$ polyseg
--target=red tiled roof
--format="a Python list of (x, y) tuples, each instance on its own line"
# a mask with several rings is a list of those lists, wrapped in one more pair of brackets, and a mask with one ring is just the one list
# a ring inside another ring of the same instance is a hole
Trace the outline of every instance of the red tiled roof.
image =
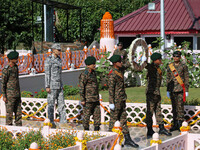
[[(165, 0), (165, 33), (168, 34), (183, 34), (196, 33), (200, 33), (200, 0)], [(115, 21), (114, 22), (114, 28), (115, 34), (160, 34), (160, 13), (147, 13), (148, 9), (148, 5), (145, 6), (119, 19)], [(156, 8), (155, 12), (156, 11), (160, 11), (160, 0), (155, 0)]]

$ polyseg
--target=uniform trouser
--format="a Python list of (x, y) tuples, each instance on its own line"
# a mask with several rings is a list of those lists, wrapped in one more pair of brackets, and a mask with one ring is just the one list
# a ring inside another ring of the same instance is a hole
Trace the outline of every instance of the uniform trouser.
[(156, 120), (157, 124), (161, 124), (165, 123), (163, 121), (163, 117), (161, 111), (161, 97), (160, 95), (150, 94), (146, 94), (146, 106), (147, 104), (146, 109), (147, 107), (146, 116), (146, 121), (147, 127), (152, 127), (153, 122), (152, 120), (153, 112), (155, 112), (156, 118)]
[(94, 126), (97, 127), (99, 127), (101, 123), (100, 124), (101, 118), (100, 105), (99, 101), (97, 102), (86, 102), (85, 106), (83, 108), (83, 126), (85, 129), (89, 128), (90, 116), (93, 115), (94, 122)]
[(184, 107), (183, 96), (183, 92), (171, 92), (170, 98), (171, 98), (172, 106), (173, 120), (176, 121), (174, 120), (178, 121), (176, 120), (184, 121)]
[(115, 107), (114, 111), (112, 110), (110, 110), (110, 118), (109, 127), (109, 131), (112, 131), (112, 129), (114, 126), (115, 122), (119, 120), (120, 122), (120, 126), (121, 124), (123, 134), (128, 134), (129, 132), (127, 124), (127, 117), (126, 106), (126, 102), (124, 101), (120, 101), (122, 102), (117, 102), (120, 104), (116, 104)]
[(13, 111), (15, 115), (15, 122), (16, 126), (22, 126), (22, 115), (21, 102), (21, 98), (19, 97), (9, 97), (11, 98), (7, 98), (8, 102), (7, 104), (6, 102), (6, 125), (12, 125), (13, 119)]
[(63, 89), (51, 89), (51, 93), (49, 93), (47, 98), (48, 108), (48, 118), (49, 118), (51, 123), (54, 123), (54, 110), (55, 100), (57, 100), (57, 105), (58, 103), (57, 111), (58, 109), (60, 119), (60, 123), (65, 123), (66, 121), (66, 113), (64, 100)]

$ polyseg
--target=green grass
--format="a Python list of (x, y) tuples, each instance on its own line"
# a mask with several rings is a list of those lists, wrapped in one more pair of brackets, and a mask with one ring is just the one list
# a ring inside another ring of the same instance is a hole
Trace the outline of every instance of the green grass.
[[(128, 87), (127, 89), (126, 87), (127, 101), (127, 102), (134, 103), (145, 103), (146, 101), (146, 95), (145, 93), (146, 87)], [(190, 88), (189, 91), (189, 95), (186, 100), (188, 102), (185, 104), (196, 105), (200, 105), (200, 88)], [(167, 98), (166, 93), (166, 87), (161, 87), (160, 92), (161, 90), (162, 103), (165, 104), (171, 104), (171, 102), (169, 98)], [(109, 100), (109, 95), (108, 91), (100, 91), (100, 93), (102, 96), (104, 102), (108, 102)], [(80, 97), (78, 93), (77, 95), (66, 97), (64, 98), (69, 99), (80, 99)]]

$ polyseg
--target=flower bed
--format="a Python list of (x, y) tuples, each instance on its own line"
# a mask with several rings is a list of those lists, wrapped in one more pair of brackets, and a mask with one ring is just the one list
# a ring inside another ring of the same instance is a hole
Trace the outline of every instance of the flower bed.
[[(2, 129), (0, 131), (0, 138), (1, 136), (0, 145), (0, 149), (3, 150), (20, 150), (25, 149), (30, 147), (31, 143), (36, 142), (41, 150), (51, 149), (53, 150), (65, 148), (69, 147), (74, 146), (76, 145), (75, 136), (76, 138), (77, 131), (61, 130), (57, 130), (56, 132), (52, 132), (51, 134), (46, 137), (48, 138), (43, 137), (41, 129), (36, 130), (32, 130), (19, 132), (14, 136), (14, 135), (11, 131), (4, 127), (2, 127)], [(86, 134), (84, 136), (84, 140), (89, 141), (95, 140), (101, 138), (105, 136), (106, 135), (102, 135), (98, 132), (96, 132), (89, 134), (87, 131)]]

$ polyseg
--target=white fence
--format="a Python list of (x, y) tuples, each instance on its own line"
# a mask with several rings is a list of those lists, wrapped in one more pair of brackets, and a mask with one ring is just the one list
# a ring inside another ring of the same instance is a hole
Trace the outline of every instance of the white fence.
[(165, 141), (161, 144), (157, 145), (155, 145), (142, 149), (145, 150), (199, 150), (200, 148), (200, 134), (186, 133), (187, 134), (183, 134), (170, 139)]
[[(25, 113), (30, 115), (32, 114), (36, 117), (41, 118), (45, 118), (47, 113), (47, 106), (43, 107), (43, 106), (47, 101), (47, 99), (33, 98), (22, 98), (22, 111), (24, 112), (23, 116)], [(129, 122), (133, 124), (142, 123), (140, 124), (145, 124), (146, 104), (144, 103), (127, 103), (127, 107), (128, 121)], [(82, 120), (82, 106), (79, 101), (75, 100), (65, 100), (65, 105), (67, 114), (66, 118), (74, 121), (78, 121)], [(109, 112), (110, 111), (108, 102), (101, 102), (100, 100), (101, 105), (103, 105), (107, 110), (105, 110), (102, 106), (101, 109), (101, 122), (103, 122), (108, 123), (110, 119), (108, 110)], [(161, 106), (164, 119), (171, 123), (172, 120), (172, 110), (171, 105), (162, 104)], [(187, 120), (197, 114), (200, 109), (200, 106), (185, 106), (185, 116), (186, 120)], [(2, 99), (1, 101), (0, 99), (0, 116), (6, 116), (5, 104)], [(199, 132), (200, 130), (200, 120), (197, 120), (191, 127), (191, 129), (195, 132)], [(200, 117), (199, 113), (197, 116), (189, 120), (188, 123), (192, 122)], [(55, 105), (55, 114), (54, 112), (55, 118), (59, 116)], [(91, 116), (91, 121), (93, 121), (92, 117)]]
[[(98, 139), (87, 142), (87, 148), (90, 150), (102, 150), (102, 149), (106, 150), (110, 150), (114, 143), (117, 137), (117, 133), (113, 132), (98, 132), (102, 137)], [(18, 134), (22, 134), (24, 132), (35, 131), (39, 131), (39, 128), (22, 127), (12, 126), (7, 126), (1, 125), (0, 127), (0, 131), (2, 128), (6, 128), (8, 132), (11, 132), (13, 136), (13, 138), (17, 137)], [(56, 129), (52, 129), (47, 126), (45, 126), (41, 131), (41, 132), (43, 135), (43, 137), (48, 137), (48, 135), (53, 135), (60, 131), (62, 132), (71, 133), (71, 130)], [(81, 145), (77, 145), (79, 144), (76, 145), (71, 147), (60, 149), (61, 150), (81, 150)], [(91, 135), (95, 134), (94, 131), (83, 131), (89, 135)], [(78, 132), (84, 132), (80, 130), (76, 130), (76, 135), (74, 136), (77, 136)], [(50, 129), (47, 130), (45, 129), (46, 127)]]

